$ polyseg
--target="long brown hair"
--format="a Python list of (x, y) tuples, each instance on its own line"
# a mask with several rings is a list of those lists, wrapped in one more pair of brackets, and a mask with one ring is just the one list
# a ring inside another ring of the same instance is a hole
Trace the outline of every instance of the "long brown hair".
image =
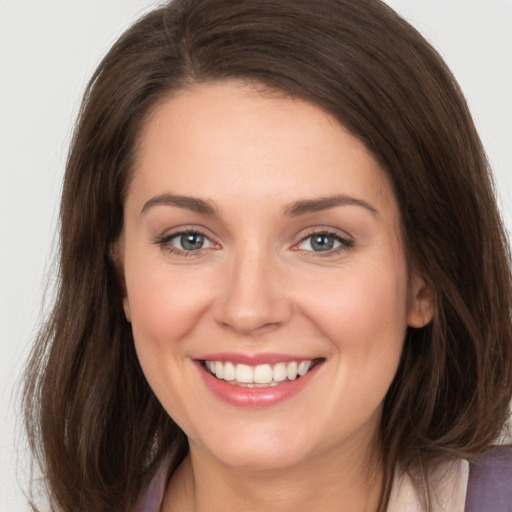
[(241, 78), (309, 101), (328, 111), (367, 145), (391, 180), (400, 208), (409, 265), (420, 270), (435, 290), (437, 313), (425, 329), (408, 329), (399, 370), (385, 400), (380, 435), (385, 464), (384, 488), (380, 509), (385, 511), (395, 467), (413, 470), (420, 460), (425, 468), (451, 457), (477, 458), (497, 439), (508, 415), (512, 391), (511, 279), (508, 246), (496, 204), (485, 154), (461, 91), (441, 58), (418, 33), (380, 0), (176, 0), (146, 15), (121, 36), (96, 70), (87, 89), (68, 158), (60, 217), (61, 240), (58, 292), (53, 312), (39, 335), (26, 371), (25, 418), (31, 446), (40, 464), (54, 510), (92, 512), (132, 510), (161, 462), (171, 454), (171, 473), (183, 459), (188, 449), (185, 435), (161, 407), (145, 380), (134, 350), (132, 334), (123, 314), (120, 289), (110, 250), (122, 227), (123, 202), (136, 154), (138, 136), (149, 111), (175, 91), (202, 82)]

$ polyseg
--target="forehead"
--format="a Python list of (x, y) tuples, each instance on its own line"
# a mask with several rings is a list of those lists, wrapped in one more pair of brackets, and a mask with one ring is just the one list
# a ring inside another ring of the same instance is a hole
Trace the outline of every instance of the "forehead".
[(332, 116), (317, 106), (306, 101), (238, 82), (217, 82), (197, 85), (191, 89), (180, 91), (159, 104), (148, 117), (140, 135), (131, 191), (148, 194), (167, 192), (189, 194), (226, 196), (231, 192), (248, 194), (256, 197), (258, 192), (279, 194), (281, 198), (293, 200), (297, 194), (321, 197), (337, 192), (370, 195), (382, 203), (389, 202), (393, 195), (387, 177), (373, 156), (359, 140), (351, 134)]

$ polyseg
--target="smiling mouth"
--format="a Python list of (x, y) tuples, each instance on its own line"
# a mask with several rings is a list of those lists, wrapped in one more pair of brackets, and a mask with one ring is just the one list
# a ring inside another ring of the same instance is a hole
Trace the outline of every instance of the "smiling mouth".
[(272, 387), (301, 378), (314, 368), (314, 367), (325, 360), (322, 358), (299, 361), (280, 362), (272, 365), (268, 364), (263, 364), (252, 366), (245, 364), (237, 364), (227, 361), (216, 361), (210, 360), (202, 361), (202, 365), (205, 371), (217, 379), (224, 381), (235, 386), (246, 387)]

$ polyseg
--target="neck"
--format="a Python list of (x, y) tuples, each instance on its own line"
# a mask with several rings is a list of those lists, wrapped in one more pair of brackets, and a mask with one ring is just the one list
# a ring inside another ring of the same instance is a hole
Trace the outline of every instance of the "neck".
[(374, 512), (378, 509), (382, 488), (383, 475), (381, 462), (375, 454), (369, 454), (367, 448), (359, 450), (352, 449), (340, 454), (338, 450), (310, 458), (303, 463), (276, 469), (233, 468), (225, 465), (217, 459), (213, 459), (196, 447), (191, 446), (191, 452), (172, 478), (164, 499), (163, 512), (200, 512), (211, 510), (259, 512), (266, 509), (275, 512), (288, 512), (300, 510), (346, 511), (357, 512)]

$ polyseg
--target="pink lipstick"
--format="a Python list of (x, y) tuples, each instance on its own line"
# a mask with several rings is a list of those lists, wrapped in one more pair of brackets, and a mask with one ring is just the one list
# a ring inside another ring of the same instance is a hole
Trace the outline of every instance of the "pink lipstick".
[(326, 360), (322, 358), (309, 358), (280, 354), (267, 354), (247, 355), (227, 353), (217, 353), (203, 356), (194, 360), (208, 389), (218, 398), (234, 406), (258, 408), (269, 407), (280, 403), (297, 394), (309, 384)]

